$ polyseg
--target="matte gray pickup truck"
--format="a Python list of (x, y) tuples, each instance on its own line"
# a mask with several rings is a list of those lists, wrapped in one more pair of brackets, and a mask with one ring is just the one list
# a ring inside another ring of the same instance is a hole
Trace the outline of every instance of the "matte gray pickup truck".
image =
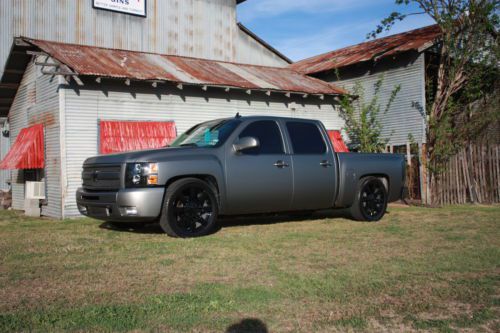
[(194, 237), (208, 234), (215, 229), (218, 216), (276, 213), (308, 212), (334, 208), (349, 208), (351, 216), (356, 220), (377, 221), (383, 217), (388, 203), (400, 199), (404, 188), (405, 162), (402, 155), (375, 154), (335, 153), (322, 122), (311, 120), (274, 117), (238, 117), (211, 121), (195, 126), (180, 136), (168, 147), (157, 149), (91, 157), (84, 162), (82, 176), (83, 186), (76, 191), (76, 198), (79, 211), (84, 215), (111, 222), (159, 222), (162, 228), (168, 235), (176, 237)]

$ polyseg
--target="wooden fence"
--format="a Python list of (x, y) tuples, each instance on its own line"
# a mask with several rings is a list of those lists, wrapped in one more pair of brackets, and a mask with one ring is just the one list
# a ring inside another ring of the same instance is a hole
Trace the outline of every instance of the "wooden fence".
[(439, 177), (436, 182), (435, 192), (435, 204), (442, 205), (472, 203), (488, 204), (500, 202), (500, 145), (471, 144), (462, 150), (449, 161), (444, 171)]

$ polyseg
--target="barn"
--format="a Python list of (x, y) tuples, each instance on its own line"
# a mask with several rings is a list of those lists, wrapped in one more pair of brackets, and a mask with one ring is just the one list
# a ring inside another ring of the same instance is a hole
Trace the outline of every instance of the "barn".
[(22, 210), (26, 208), (27, 182), (43, 183), (43, 199), (35, 209), (45, 216), (64, 218), (78, 215), (74, 193), (81, 182), (81, 166), (86, 158), (95, 155), (163, 145), (195, 124), (206, 120), (233, 116), (238, 112), (243, 115), (276, 115), (320, 119), (330, 131), (339, 131), (343, 125), (338, 108), (338, 99), (345, 91), (330, 83), (306, 75), (288, 67), (289, 60), (242, 25), (237, 23), (237, 5), (244, 1), (228, 0), (142, 0), (118, 4), (114, 1), (97, 0), (81, 1), (63, 0), (57, 1), (8, 0), (0, 2), (0, 114), (3, 123), (0, 188), (12, 187), (12, 208)]

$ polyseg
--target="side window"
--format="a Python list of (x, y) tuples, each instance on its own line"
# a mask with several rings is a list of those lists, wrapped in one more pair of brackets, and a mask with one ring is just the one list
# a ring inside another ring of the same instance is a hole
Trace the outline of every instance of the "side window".
[(287, 128), (291, 141), (294, 154), (310, 155), (317, 154), (317, 155), (325, 153), (327, 148), (320, 130), (316, 124), (307, 122), (287, 122)]
[(239, 135), (240, 138), (247, 137), (253, 137), (259, 140), (260, 146), (256, 148), (250, 149), (245, 151), (244, 154), (248, 155), (269, 154), (283, 154), (284, 150), (282, 138), (281, 133), (277, 124), (275, 121), (256, 121), (247, 126)]

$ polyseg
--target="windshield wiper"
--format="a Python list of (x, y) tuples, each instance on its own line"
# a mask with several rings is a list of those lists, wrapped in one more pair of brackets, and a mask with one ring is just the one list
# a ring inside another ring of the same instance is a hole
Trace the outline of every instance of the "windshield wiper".
[(195, 143), (187, 143), (179, 145), (179, 147), (197, 147), (199, 146)]

